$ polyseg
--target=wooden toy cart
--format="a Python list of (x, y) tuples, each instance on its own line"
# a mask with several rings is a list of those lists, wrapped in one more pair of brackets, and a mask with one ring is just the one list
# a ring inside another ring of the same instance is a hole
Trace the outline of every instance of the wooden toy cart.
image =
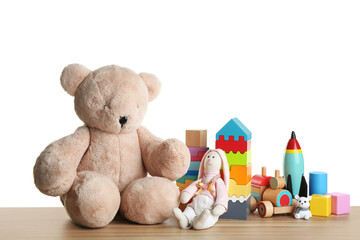
[(253, 176), (252, 180), (252, 193), (250, 207), (252, 212), (258, 209), (258, 212), (261, 217), (270, 217), (275, 214), (293, 214), (296, 208), (296, 200), (293, 200), (291, 194), (288, 190), (284, 189), (285, 185), (285, 180), (282, 176), (281, 178), (279, 169), (275, 171), (275, 177), (266, 176), (266, 169), (264, 166), (262, 169), (262, 175), (257, 175)]

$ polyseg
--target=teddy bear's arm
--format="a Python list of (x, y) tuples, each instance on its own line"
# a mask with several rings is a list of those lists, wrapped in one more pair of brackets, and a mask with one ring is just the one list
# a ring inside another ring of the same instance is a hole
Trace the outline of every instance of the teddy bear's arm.
[(78, 165), (89, 145), (90, 137), (89, 129), (85, 126), (78, 128), (75, 132), (54, 142), (47, 146), (37, 159), (33, 170), (35, 185), (44, 194), (52, 196), (59, 196), (65, 194), (69, 190), (72, 185), (76, 175), (76, 170)]
[(144, 127), (140, 127), (138, 130), (139, 141), (141, 150), (142, 157), (145, 167), (149, 173), (153, 176), (158, 176), (165, 177), (173, 181), (183, 176), (187, 171), (190, 164), (190, 153), (188, 149), (185, 144), (180, 141), (176, 139), (171, 139), (163, 140), (153, 135), (149, 130)]

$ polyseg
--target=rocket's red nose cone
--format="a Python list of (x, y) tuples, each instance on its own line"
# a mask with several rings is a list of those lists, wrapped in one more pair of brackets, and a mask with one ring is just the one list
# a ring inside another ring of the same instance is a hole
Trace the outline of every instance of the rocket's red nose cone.
[(301, 148), (297, 140), (295, 139), (290, 139), (288, 143), (287, 148), (289, 150), (294, 150), (301, 149)]

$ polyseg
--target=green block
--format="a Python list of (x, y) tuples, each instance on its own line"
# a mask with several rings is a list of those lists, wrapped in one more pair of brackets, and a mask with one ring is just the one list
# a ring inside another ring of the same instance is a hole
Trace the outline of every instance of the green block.
[(226, 155), (229, 166), (229, 170), (232, 165), (244, 165), (244, 166), (248, 165), (251, 161), (251, 151), (248, 151), (243, 154), (239, 153), (241, 152), (233, 153), (231, 150), (229, 153), (225, 153)]
[(194, 176), (196, 175), (184, 175), (184, 176), (176, 180), (176, 182), (185, 184), (185, 180), (187, 179), (189, 180), (196, 181), (198, 179), (198, 175)]

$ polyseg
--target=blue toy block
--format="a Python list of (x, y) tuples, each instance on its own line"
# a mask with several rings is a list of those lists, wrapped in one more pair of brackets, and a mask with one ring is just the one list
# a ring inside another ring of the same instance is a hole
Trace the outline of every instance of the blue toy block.
[(187, 175), (194, 175), (198, 176), (198, 172), (200, 171), (193, 171), (189, 170), (186, 174)]
[(325, 172), (313, 171), (309, 173), (309, 195), (315, 194), (319, 194), (322, 195), (327, 193), (327, 173)]
[(252, 137), (252, 135), (248, 128), (242, 123), (240, 121), (238, 118), (233, 118), (221, 129), (217, 132), (216, 136), (216, 140), (219, 140), (219, 136), (224, 136), (224, 140), (228, 141), (229, 140), (229, 136), (234, 136), (234, 140), (237, 141), (239, 140), (239, 136), (243, 136), (244, 137), (244, 141), (247, 141), (251, 139)]
[(250, 205), (251, 199), (249, 196), (245, 201), (241, 202), (238, 200), (237, 199), (234, 203), (231, 199), (230, 201), (229, 199), (227, 212), (220, 216), (220, 218), (225, 219), (232, 219), (247, 220), (248, 217), (250, 213)]
[(188, 170), (191, 171), (198, 171), (200, 167), (200, 163), (202, 162), (199, 161), (194, 161), (190, 162), (190, 165)]

